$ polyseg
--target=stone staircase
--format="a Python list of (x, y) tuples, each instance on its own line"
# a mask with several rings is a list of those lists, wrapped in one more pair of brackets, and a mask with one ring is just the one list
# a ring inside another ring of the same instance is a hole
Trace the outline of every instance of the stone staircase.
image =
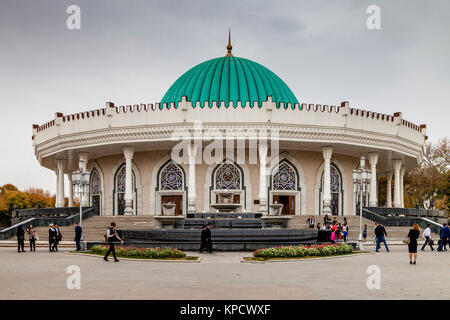
[[(104, 241), (104, 235), (111, 222), (115, 222), (118, 230), (124, 229), (135, 230), (140, 230), (155, 229), (155, 222), (152, 216), (95, 216), (83, 221), (83, 236), (85, 241)], [(73, 241), (74, 237), (74, 226), (62, 226), (60, 228), (64, 241)], [(37, 229), (41, 240), (47, 240), (48, 234), (48, 227), (38, 227)]]
[[(406, 236), (411, 228), (412, 227), (385, 227), (387, 234), (388, 234), (387, 239), (392, 240), (403, 240)], [(358, 240), (359, 232), (359, 216), (345, 216), (349, 227), (349, 231), (348, 240), (354, 241)], [(289, 221), (288, 228), (293, 229), (304, 229), (308, 228), (307, 220), (309, 216), (305, 216), (293, 216), (291, 220)], [(362, 225), (367, 224), (368, 228), (368, 232), (367, 241), (370, 242), (375, 238), (374, 231), (375, 226), (375, 222), (363, 217), (362, 221)], [(344, 220), (344, 216), (329, 216), (332, 221), (334, 217), (339, 223), (343, 224)], [(323, 214), (314, 216), (316, 220), (316, 225), (319, 221), (323, 226)], [(432, 238), (437, 241), (440, 237), (436, 234), (432, 234)], [(423, 231), (421, 227), (421, 234)]]

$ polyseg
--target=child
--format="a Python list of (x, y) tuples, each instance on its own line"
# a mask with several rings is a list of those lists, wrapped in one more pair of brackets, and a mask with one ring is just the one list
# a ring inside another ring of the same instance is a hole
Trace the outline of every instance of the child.
[(332, 244), (336, 243), (336, 234), (334, 229), (332, 229), (331, 236), (330, 235), (330, 240)]
[(364, 225), (363, 234), (363, 241), (366, 242), (367, 234), (367, 224)]

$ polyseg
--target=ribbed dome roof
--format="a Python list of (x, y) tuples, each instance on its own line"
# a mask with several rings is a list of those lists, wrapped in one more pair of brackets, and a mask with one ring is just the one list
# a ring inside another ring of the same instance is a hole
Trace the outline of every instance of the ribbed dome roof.
[(262, 65), (244, 58), (235, 57), (230, 55), (209, 60), (202, 63), (192, 68), (185, 73), (177, 80), (173, 84), (166, 93), (161, 102), (161, 108), (164, 103), (169, 104), (173, 102), (176, 108), (182, 97), (186, 96), (188, 101), (192, 102), (193, 106), (199, 101), (202, 109), (206, 101), (211, 108), (213, 100), (219, 106), (223, 100), (227, 108), (231, 100), (235, 108), (239, 100), (244, 107), (246, 102), (250, 102), (250, 106), (253, 107), (255, 101), (258, 102), (258, 106), (261, 107), (263, 101), (267, 101), (267, 96), (272, 96), (272, 99), (276, 104), (278, 108), (282, 101), (286, 109), (287, 103), (291, 103), (293, 108), (298, 101), (287, 85), (274, 73)]

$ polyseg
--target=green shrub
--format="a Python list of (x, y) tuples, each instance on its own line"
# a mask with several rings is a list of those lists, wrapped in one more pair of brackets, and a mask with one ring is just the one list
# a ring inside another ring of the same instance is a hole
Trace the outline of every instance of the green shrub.
[(260, 249), (253, 252), (253, 256), (256, 257), (268, 259), (269, 258), (292, 258), (314, 256), (330, 256), (335, 255), (348, 254), (352, 252), (352, 246), (347, 244), (332, 244), (330, 245), (323, 245), (301, 246), (303, 245), (295, 246), (284, 246), (268, 248)]
[[(172, 248), (143, 248), (129, 247), (125, 247), (117, 246), (116, 249), (116, 254), (123, 257), (132, 257), (157, 259), (172, 258), (185, 258), (186, 254), (178, 249)], [(91, 248), (90, 252), (94, 254), (99, 254), (104, 255), (109, 249), (109, 247), (104, 245), (96, 245)]]

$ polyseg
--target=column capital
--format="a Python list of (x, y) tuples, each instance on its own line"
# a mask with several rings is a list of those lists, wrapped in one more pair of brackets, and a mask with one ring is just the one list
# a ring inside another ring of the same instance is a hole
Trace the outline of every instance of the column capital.
[(258, 144), (258, 152), (260, 157), (263, 156), (267, 156), (268, 150), (268, 145), (267, 141), (261, 140), (260, 140)]
[(123, 152), (126, 160), (130, 160), (132, 159), (134, 154), (134, 149), (135, 151), (134, 147), (125, 147), (124, 149), (123, 147)]
[(387, 172), (386, 173), (386, 177), (388, 180), (392, 179), (393, 175), (393, 172), (389, 171)]
[(199, 149), (196, 142), (192, 142), (187, 144), (187, 148), (186, 148), (188, 155), (188, 157), (196, 157), (198, 150)]
[(404, 175), (406, 170), (406, 166), (404, 165), (403, 164), (400, 168), (400, 173), (402, 177)]
[(333, 152), (333, 147), (322, 147), (323, 158), (326, 160), (330, 160)]
[(393, 159), (395, 160), (392, 160), (393, 167), (395, 171), (399, 171), (401, 167), (402, 163), (402, 160), (398, 159)]
[(63, 159), (56, 159), (56, 169), (61, 171), (64, 170), (65, 164), (65, 160)]
[(369, 154), (368, 152), (368, 157), (370, 165), (376, 165), (379, 157), (379, 154), (376, 152), (370, 152)]

